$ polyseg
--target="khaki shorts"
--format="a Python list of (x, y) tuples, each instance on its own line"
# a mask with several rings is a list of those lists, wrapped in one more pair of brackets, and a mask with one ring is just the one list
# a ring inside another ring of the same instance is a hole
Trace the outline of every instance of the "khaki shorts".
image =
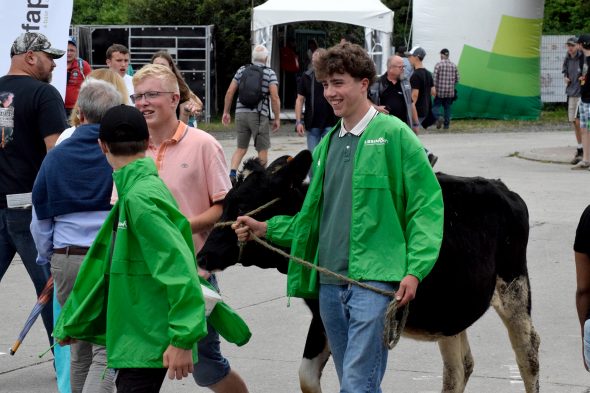
[(568, 121), (570, 122), (574, 122), (578, 116), (578, 106), (580, 101), (580, 97), (568, 97)]
[(241, 112), (236, 114), (237, 140), (237, 148), (246, 149), (248, 148), (251, 136), (254, 140), (254, 144), (256, 151), (262, 151), (267, 150), (271, 147), (270, 140), (270, 126), (268, 117), (257, 112)]

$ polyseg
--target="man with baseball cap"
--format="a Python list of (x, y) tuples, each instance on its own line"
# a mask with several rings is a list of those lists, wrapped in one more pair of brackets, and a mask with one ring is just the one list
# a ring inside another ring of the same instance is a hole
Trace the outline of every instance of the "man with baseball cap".
[(579, 76), (580, 86), (581, 84), (580, 95), (581, 93), (579, 108), (580, 122), (583, 150), (583, 156), (581, 161), (574, 165), (571, 169), (590, 169), (590, 136), (589, 132), (590, 114), (590, 76), (587, 74), (590, 67), (590, 34), (581, 34), (577, 41), (585, 57), (581, 67), (581, 75)]
[(567, 97), (568, 109), (568, 120), (573, 126), (577, 143), (577, 150), (570, 164), (574, 165), (581, 161), (583, 157), (583, 149), (579, 118), (578, 113), (578, 109), (580, 98), (580, 78), (584, 60), (584, 56), (579, 47), (577, 41), (577, 37), (570, 37), (566, 43), (567, 52), (563, 61), (562, 70), (566, 87), (565, 92)]
[(92, 70), (88, 62), (79, 57), (78, 54), (77, 42), (75, 37), (70, 36), (68, 40), (67, 55), (67, 80), (65, 98), (65, 107), (67, 116), (69, 117), (76, 103), (81, 86), (86, 77)]
[[(62, 97), (56, 89), (49, 84), (55, 64), (54, 60), (63, 56), (65, 51), (54, 48), (45, 35), (34, 32), (28, 32), (20, 35), (14, 42), (10, 50), (11, 64), (7, 75), (0, 78), (0, 96), (9, 96), (13, 100), (0, 107), (0, 280), (7, 270), (16, 253), (18, 253), (39, 295), (43, 289), (50, 275), (49, 265), (36, 265), (37, 250), (29, 229), (31, 221), (31, 193), (37, 173), (48, 150), (52, 148), (59, 135), (67, 126)], [(53, 326), (52, 307), (45, 307), (41, 313), (50, 343)]]
[[(434, 83), (432, 75), (424, 66), (422, 62), (426, 55), (425, 50), (419, 46), (414, 46), (406, 55), (415, 70), (410, 77), (410, 84), (412, 88), (412, 129), (417, 135), (421, 126), (425, 128), (434, 123), (434, 117), (430, 116), (432, 109), (432, 105), (431, 96), (435, 96), (435, 92)], [(427, 150), (430, 163), (433, 167), (438, 159), (438, 157)], [(433, 118), (431, 122), (426, 123), (425, 120)]]
[[(434, 85), (436, 93), (433, 106), (433, 112), (436, 118), (436, 128), (439, 129), (444, 125), (444, 129), (448, 129), (450, 124), (451, 112), (451, 106), (455, 99), (455, 89), (456, 85), (459, 81), (459, 75), (457, 67), (454, 63), (449, 60), (449, 50), (445, 48), (440, 51), (441, 61), (436, 64), (433, 73)], [(444, 117), (443, 115), (442, 111), (444, 111)]]

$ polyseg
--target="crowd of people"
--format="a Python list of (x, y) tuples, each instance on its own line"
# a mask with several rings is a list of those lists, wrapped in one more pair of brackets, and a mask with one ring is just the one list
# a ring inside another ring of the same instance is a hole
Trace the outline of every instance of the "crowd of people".
[[(215, 392), (249, 392), (246, 383), (221, 352), (219, 327), (207, 319), (202, 285), (219, 289), (215, 274), (197, 268), (195, 255), (222, 214), (222, 203), (237, 178), (237, 170), (253, 138), (259, 161), (266, 166), (271, 132), (280, 128), (280, 104), (277, 74), (267, 66), (268, 50), (262, 45), (254, 46), (251, 62), (237, 69), (225, 96), (222, 123), (228, 126), (233, 102), (237, 95), (236, 113), (237, 147), (228, 169), (221, 145), (211, 135), (191, 125), (190, 119), (202, 111), (202, 103), (187, 85), (169, 53), (159, 52), (131, 77), (128, 72), (130, 53), (124, 45), (114, 44), (106, 52), (107, 69), (91, 70), (89, 64), (77, 56), (77, 41), (70, 37), (67, 50), (67, 85), (65, 103), (50, 82), (55, 63), (66, 51), (54, 47), (42, 33), (26, 32), (16, 38), (10, 50), (11, 68), (0, 80), (2, 142), (0, 156), (0, 278), (18, 252), (38, 294), (52, 274), (58, 304), (63, 307), (55, 325), (51, 306), (43, 308), (42, 317), (49, 341), (70, 345), (70, 384), (72, 392), (158, 392), (166, 376), (181, 379), (191, 375), (197, 384)], [(444, 48), (432, 74), (422, 65), (427, 52), (420, 45), (389, 57), (385, 74), (377, 76), (373, 61), (361, 46), (345, 41), (328, 49), (310, 45), (309, 64), (297, 83), (295, 99), (296, 128), (314, 154), (309, 187), (302, 210), (293, 217), (281, 216), (262, 222), (243, 216), (232, 226), (240, 242), (249, 241), (252, 233), (291, 248), (292, 253), (319, 266), (390, 292), (394, 290), (400, 307), (413, 300), (420, 283), (435, 265), (442, 239), (444, 210), (441, 190), (432, 168), (438, 159), (418, 139), (419, 130), (431, 125), (448, 129), (460, 74)], [(288, 274), (288, 293), (293, 296), (317, 296), (342, 392), (378, 391), (386, 368), (388, 349), (380, 339), (390, 298), (293, 265)], [(575, 169), (589, 168), (590, 83), (586, 83), (590, 52), (590, 34), (568, 41), (568, 54), (564, 62), (571, 121), (579, 138)], [(574, 248), (578, 281), (577, 304), (582, 332), (586, 368), (590, 358), (590, 262), (587, 238), (590, 231), (590, 213), (588, 208), (580, 220)], [(410, 197), (406, 200), (392, 197), (388, 189)], [(390, 220), (365, 219), (386, 215)], [(245, 337), (224, 338), (243, 342)]]

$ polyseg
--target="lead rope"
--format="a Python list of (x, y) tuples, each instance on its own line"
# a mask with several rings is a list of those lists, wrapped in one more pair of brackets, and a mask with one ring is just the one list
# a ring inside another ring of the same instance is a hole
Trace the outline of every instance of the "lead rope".
[[(296, 263), (324, 274), (329, 275), (343, 281), (391, 298), (385, 314), (384, 334), (383, 339), (384, 343), (390, 350), (394, 348), (398, 342), (405, 327), (409, 312), (409, 305), (403, 306), (401, 318), (397, 319), (397, 314), (399, 309), (398, 302), (395, 297), (395, 291), (387, 291), (350, 278), (316, 265), (298, 257), (291, 255), (261, 239), (255, 235), (251, 230), (250, 235), (251, 239), (266, 248)], [(276, 198), (244, 215), (251, 216), (261, 211), (280, 200), (280, 198)], [(233, 225), (236, 221), (227, 221), (214, 224), (214, 228), (220, 228)], [(240, 251), (238, 255), (240, 260), (245, 242), (239, 242)]]

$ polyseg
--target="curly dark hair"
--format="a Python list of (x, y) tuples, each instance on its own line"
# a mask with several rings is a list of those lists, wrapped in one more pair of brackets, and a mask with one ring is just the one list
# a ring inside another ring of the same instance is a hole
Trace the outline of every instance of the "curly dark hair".
[(347, 42), (330, 47), (325, 53), (322, 53), (314, 64), (316, 74), (319, 79), (326, 79), (331, 75), (336, 73), (343, 74), (347, 73), (356, 79), (368, 79), (370, 84), (374, 82), (376, 75), (376, 71), (374, 63), (364, 48), (356, 44)]

